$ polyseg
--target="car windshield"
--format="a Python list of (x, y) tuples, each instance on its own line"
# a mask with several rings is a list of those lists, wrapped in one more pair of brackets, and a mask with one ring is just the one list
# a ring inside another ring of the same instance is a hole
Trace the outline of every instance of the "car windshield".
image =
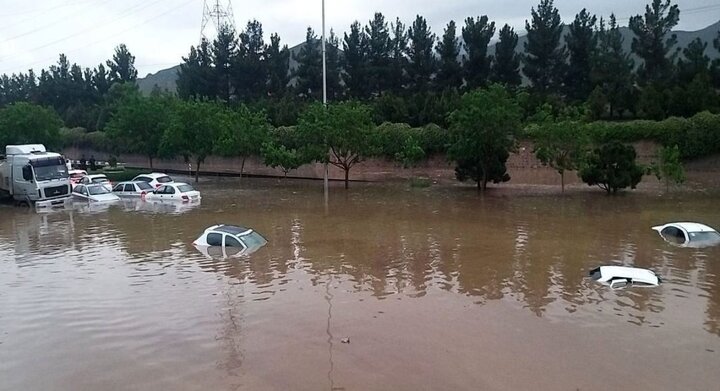
[(41, 181), (56, 179), (61, 179), (68, 178), (68, 171), (63, 158), (47, 158), (46, 159), (34, 160), (30, 163), (32, 166), (35, 173), (36, 180)]
[(168, 176), (162, 176), (157, 178), (157, 182), (162, 183), (168, 183), (172, 182), (172, 179)]
[(267, 242), (264, 237), (257, 233), (254, 230), (251, 234), (245, 235), (241, 237), (242, 241), (249, 247), (247, 248), (253, 248), (260, 247), (266, 244)]
[(88, 186), (87, 188), (89, 192), (90, 195), (98, 195), (107, 194), (110, 192), (103, 186)]
[(187, 192), (194, 191), (193, 187), (189, 185), (181, 185), (177, 187), (180, 192), (185, 193)]
[(136, 182), (136, 186), (141, 190), (145, 190), (152, 189), (152, 186), (150, 185), (146, 182)]
[(97, 178), (93, 178), (92, 181), (94, 183), (105, 183), (110, 181), (107, 178), (103, 177), (99, 177)]

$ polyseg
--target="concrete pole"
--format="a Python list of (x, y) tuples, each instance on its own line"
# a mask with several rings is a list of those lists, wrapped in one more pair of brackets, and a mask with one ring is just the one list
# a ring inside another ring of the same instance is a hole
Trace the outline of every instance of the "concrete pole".
[[(322, 0), (322, 39), (321, 37), (322, 52), (323, 92), (323, 105), (327, 108), (327, 85), (326, 52), (326, 47), (325, 24), (325, 0)], [(328, 194), (329, 190), (328, 177), (329, 175), (328, 168), (329, 170), (328, 163), (324, 163), (324, 192), (326, 200), (327, 201)]]

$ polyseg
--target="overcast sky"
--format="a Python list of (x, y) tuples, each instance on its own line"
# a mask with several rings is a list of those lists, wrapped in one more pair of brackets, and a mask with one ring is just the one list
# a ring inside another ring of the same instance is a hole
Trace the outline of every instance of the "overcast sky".
[[(115, 46), (124, 42), (136, 57), (136, 63), (140, 76), (178, 64), (191, 46), (199, 42), (203, 0), (51, 0), (2, 0), (0, 32), (0, 73), (24, 72), (31, 68), (37, 71), (56, 62), (59, 53), (65, 53), (71, 61), (85, 67), (93, 67), (111, 57)], [(408, 25), (418, 13), (427, 18), (434, 32), (439, 36), (448, 20), (455, 20), (460, 26), (465, 17), (485, 14), (499, 26), (507, 23), (524, 35), (524, 24), (537, 0), (326, 0), (326, 17), (328, 32), (331, 27), (341, 35), (356, 18), (364, 24), (379, 10), (391, 21), (398, 16)], [(275, 0), (247, 1), (233, 0), (235, 24), (241, 29), (250, 19), (256, 18), (263, 24), (266, 41), (272, 32), (278, 32), (283, 42), (292, 46), (304, 40), (305, 28), (311, 25), (319, 35), (321, 28), (321, 0)], [(556, 0), (555, 5), (559, 9), (564, 22), (570, 21), (583, 6), (593, 13), (606, 16), (614, 12), (622, 25), (627, 25), (628, 17), (642, 12), (647, 1), (625, 0)], [(716, 0), (677, 0), (681, 13), (680, 24), (675, 29), (696, 30), (720, 20), (720, 3)], [(221, 0), (222, 5), (229, 0)]]

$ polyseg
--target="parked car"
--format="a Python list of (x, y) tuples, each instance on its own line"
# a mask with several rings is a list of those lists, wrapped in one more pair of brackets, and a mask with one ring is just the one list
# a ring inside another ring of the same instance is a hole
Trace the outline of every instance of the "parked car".
[(173, 183), (165, 184), (158, 188), (154, 192), (146, 194), (145, 199), (149, 201), (171, 201), (194, 202), (200, 201), (201, 197), (200, 192), (195, 190), (192, 186), (186, 183), (174, 182)]
[(88, 175), (86, 171), (84, 170), (69, 170), (68, 174), (70, 179), (73, 186), (79, 183), (82, 178)]
[(146, 182), (140, 181), (128, 181), (126, 182), (121, 182), (115, 185), (115, 186), (112, 190), (113, 193), (121, 197), (142, 197), (151, 192), (155, 190), (151, 185)]
[(215, 225), (206, 229), (192, 244), (204, 255), (208, 257), (233, 257), (237, 256), (248, 255), (256, 251), (267, 243), (267, 240), (261, 235), (252, 229), (240, 226), (226, 225)]
[(711, 227), (703, 224), (690, 222), (676, 222), (652, 227), (653, 230), (657, 231), (664, 240), (670, 244), (682, 247), (689, 247), (696, 248), (712, 246), (720, 244), (720, 233)]
[(103, 174), (93, 174), (91, 175), (87, 175), (80, 179), (79, 183), (87, 186), (93, 184), (100, 184), (106, 188), (111, 193), (113, 186), (111, 181)]
[(590, 271), (589, 276), (594, 280), (604, 285), (608, 286), (613, 290), (625, 288), (630, 286), (637, 287), (657, 287), (663, 280), (651, 270), (631, 267), (617, 266), (600, 266)]
[(166, 174), (160, 173), (152, 173), (148, 174), (143, 174), (139, 175), (132, 179), (132, 181), (141, 181), (145, 182), (149, 184), (154, 188), (158, 188), (162, 185), (172, 183), (174, 182), (172, 178)]
[(91, 185), (78, 184), (73, 190), (73, 199), (91, 202), (111, 202), (120, 200), (120, 198), (112, 193), (102, 184), (89, 184)]

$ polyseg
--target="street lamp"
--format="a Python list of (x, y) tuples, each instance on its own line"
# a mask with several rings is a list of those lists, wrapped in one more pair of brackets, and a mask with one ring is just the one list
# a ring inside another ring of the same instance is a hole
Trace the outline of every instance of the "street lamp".
[[(321, 41), (322, 49), (322, 65), (323, 93), (323, 105), (327, 108), (327, 86), (326, 63), (326, 49), (325, 26), (325, 0), (322, 0), (322, 36)], [(324, 191), (326, 203), (327, 203), (328, 191), (328, 174), (328, 164), (329, 163), (325, 162), (324, 167)]]

